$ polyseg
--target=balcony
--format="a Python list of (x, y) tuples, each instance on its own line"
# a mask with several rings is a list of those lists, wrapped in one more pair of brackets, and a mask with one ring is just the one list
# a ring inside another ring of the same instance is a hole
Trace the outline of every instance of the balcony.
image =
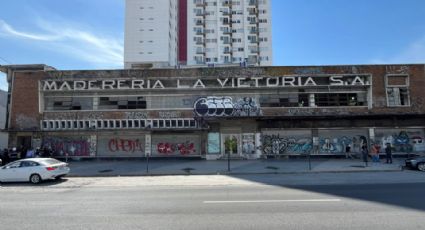
[(224, 49), (223, 52), (225, 54), (232, 54), (232, 50), (228, 49)]
[(204, 16), (205, 14), (205, 12), (196, 12), (196, 16)]
[(198, 40), (197, 41), (196, 39), (195, 44), (200, 45), (204, 45), (204, 40), (200, 39)]
[(256, 20), (249, 20), (249, 23), (252, 24), (257, 24), (258, 22), (258, 20), (254, 19)]
[(201, 7), (205, 6), (205, 1), (203, 0), (195, 0), (194, 2), (197, 7)]
[(232, 30), (225, 30), (224, 29), (223, 34), (228, 35), (232, 34), (233, 33)]
[(248, 11), (249, 15), (257, 15), (258, 14), (258, 10), (255, 8), (249, 8)]
[(195, 23), (197, 26), (204, 26), (205, 22), (202, 20), (196, 20)]
[(198, 49), (200, 48), (196, 49), (196, 54), (205, 54), (205, 49)]
[(256, 54), (259, 53), (259, 49), (257, 48), (253, 49), (250, 49), (250, 53), (252, 54)]
[(223, 16), (229, 16), (232, 14), (228, 11), (222, 11)]
[(250, 0), (249, 2), (249, 6), (257, 6), (258, 5), (258, 1), (256, 0)]
[(232, 5), (231, 1), (223, 1), (222, 4), (223, 7), (230, 7)]
[(231, 44), (231, 40), (229, 39), (225, 40), (223, 40), (223, 44)]
[(204, 31), (200, 30), (198, 30), (197, 32), (196, 30), (196, 35), (204, 35), (205, 34)]
[(259, 32), (259, 30), (257, 29), (250, 29), (249, 32), (251, 34), (258, 34)]

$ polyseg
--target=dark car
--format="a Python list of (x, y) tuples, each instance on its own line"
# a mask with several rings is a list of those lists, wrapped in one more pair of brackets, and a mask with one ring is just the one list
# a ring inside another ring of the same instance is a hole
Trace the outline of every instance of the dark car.
[(406, 167), (417, 169), (421, 171), (425, 171), (425, 156), (416, 156), (418, 157), (409, 158), (405, 160), (405, 163)]

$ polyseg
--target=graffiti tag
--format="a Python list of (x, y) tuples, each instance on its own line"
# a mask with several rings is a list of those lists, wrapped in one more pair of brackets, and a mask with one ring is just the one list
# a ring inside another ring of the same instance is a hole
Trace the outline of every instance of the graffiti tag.
[(138, 139), (126, 139), (114, 138), (109, 140), (108, 145), (109, 151), (114, 152), (122, 151), (123, 152), (129, 152), (133, 153), (137, 151), (143, 152), (143, 142)]

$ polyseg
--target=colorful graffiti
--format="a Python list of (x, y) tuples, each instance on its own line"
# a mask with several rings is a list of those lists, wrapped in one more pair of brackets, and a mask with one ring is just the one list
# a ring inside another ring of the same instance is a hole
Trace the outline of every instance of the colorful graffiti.
[(381, 152), (384, 150), (383, 146), (386, 146), (386, 144), (390, 144), (392, 148), (393, 152), (398, 153), (396, 152), (402, 153), (421, 152), (425, 151), (425, 144), (423, 136), (423, 132), (419, 130), (381, 130), (378, 131), (375, 139), (375, 143), (381, 147)]
[(108, 150), (111, 152), (125, 152), (130, 153), (139, 152), (143, 152), (143, 141), (142, 141), (138, 139), (128, 139), (114, 138), (109, 140), (108, 145)]
[(262, 135), (263, 150), (264, 154), (269, 155), (297, 154), (304, 154), (309, 153), (312, 149), (312, 142), (311, 138), (299, 137), (282, 137), (278, 133), (278, 135)]
[(157, 150), (159, 154), (166, 155), (176, 155), (174, 154), (187, 155), (194, 154), (196, 153), (195, 144), (188, 141), (187, 141), (183, 143), (168, 143), (170, 142), (158, 143), (157, 146)]
[(233, 103), (233, 99), (227, 96), (221, 97), (214, 97), (202, 97), (195, 101), (194, 106), (194, 111), (195, 115), (200, 117), (209, 116), (218, 116), (216, 117), (225, 116), (258, 116), (262, 114), (262, 111), (256, 103), (254, 98), (248, 97), (241, 98), (237, 102)]
[(345, 136), (335, 137), (320, 137), (319, 140), (319, 152), (322, 153), (333, 153), (331, 154), (340, 153), (344, 153), (345, 151), (346, 146), (350, 145), (351, 149), (351, 152), (361, 152), (361, 147), (363, 144), (367, 144), (367, 139), (366, 137), (362, 135), (349, 136), (343, 135)]
[(52, 152), (53, 156), (89, 156), (92, 151), (92, 147), (91, 142), (89, 137), (74, 137), (76, 138), (68, 137), (45, 137), (42, 144), (42, 148), (46, 148)]

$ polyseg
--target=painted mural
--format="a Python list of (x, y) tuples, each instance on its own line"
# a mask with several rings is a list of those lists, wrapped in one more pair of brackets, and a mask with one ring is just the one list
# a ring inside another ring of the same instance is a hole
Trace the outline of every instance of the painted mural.
[(226, 96), (219, 97), (211, 96), (209, 97), (202, 97), (195, 101), (194, 106), (194, 112), (196, 116), (203, 117), (224, 117), (235, 116), (239, 117), (244, 116), (261, 116), (262, 112), (259, 106), (256, 102), (254, 98), (248, 97), (241, 98), (235, 102), (233, 101), (232, 97)]
[(360, 130), (319, 130), (318, 153), (321, 154), (345, 154), (345, 150), (348, 145), (352, 153), (361, 153), (361, 146), (364, 144), (368, 144), (368, 130), (364, 130), (358, 129)]
[(375, 144), (381, 147), (380, 152), (385, 152), (384, 147), (388, 143), (390, 144), (394, 153), (408, 153), (425, 152), (424, 129), (375, 129)]
[(84, 157), (93, 156), (96, 151), (96, 142), (92, 143), (92, 138), (89, 136), (71, 136), (65, 137), (53, 136), (43, 137), (42, 147), (50, 152), (51, 152), (52, 156), (56, 157), (75, 156), (82, 156)]
[(145, 135), (140, 135), (138, 136), (100, 136), (98, 144), (98, 156), (105, 157), (111, 156), (118, 157), (140, 157), (144, 156), (145, 152), (144, 150), (145, 146)]
[(193, 156), (200, 155), (200, 136), (192, 135), (157, 135), (152, 137), (152, 156)]
[(270, 156), (286, 155), (295, 154), (306, 154), (310, 153), (313, 148), (311, 135), (310, 131), (295, 130), (291, 131), (285, 130), (286, 131), (269, 131), (263, 132), (261, 140), (262, 144), (263, 153)]
[(247, 134), (242, 134), (242, 153), (245, 154), (255, 154), (256, 150), (255, 143), (255, 134), (253, 133), (249, 133)]

